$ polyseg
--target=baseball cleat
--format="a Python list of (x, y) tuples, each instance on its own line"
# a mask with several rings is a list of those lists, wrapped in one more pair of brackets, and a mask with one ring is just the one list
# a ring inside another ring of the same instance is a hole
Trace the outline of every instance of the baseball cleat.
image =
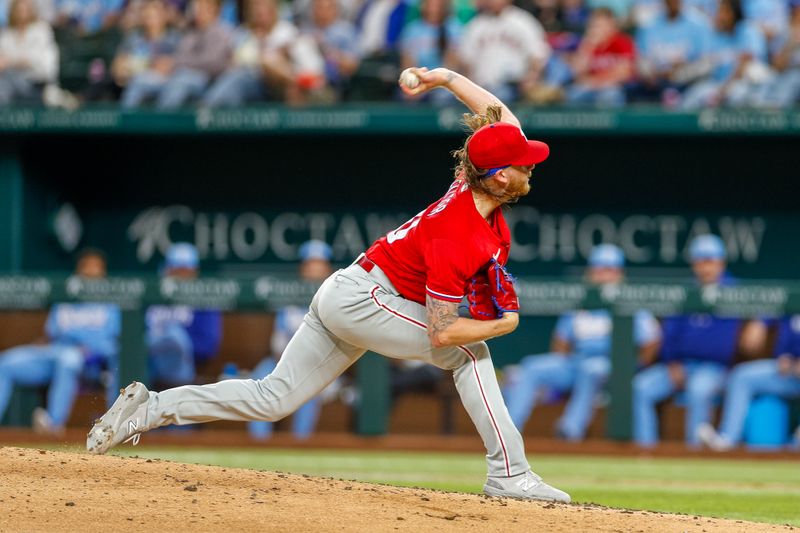
[(697, 435), (701, 442), (713, 451), (720, 452), (728, 451), (734, 448), (734, 444), (718, 433), (712, 425), (707, 423), (704, 423), (699, 426), (697, 430)]
[(484, 494), (490, 496), (505, 497), (520, 499), (551, 501), (566, 503), (570, 503), (571, 499), (568, 494), (545, 483), (540, 476), (529, 470), (525, 473), (509, 477), (488, 477), (484, 489)]
[(123, 442), (132, 441), (134, 446), (138, 444), (141, 432), (146, 431), (146, 420), (149, 391), (142, 383), (134, 382), (121, 391), (120, 395), (106, 414), (97, 420), (87, 436), (87, 451), (94, 454), (103, 454), (111, 448)]

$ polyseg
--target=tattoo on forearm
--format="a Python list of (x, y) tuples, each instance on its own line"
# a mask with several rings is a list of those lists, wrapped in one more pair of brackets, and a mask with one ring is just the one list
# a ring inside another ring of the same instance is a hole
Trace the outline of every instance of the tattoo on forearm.
[(446, 83), (448, 84), (453, 81), (456, 77), (456, 74), (453, 72), (451, 71), (447, 73), (446, 78)]
[(436, 299), (426, 295), (426, 305), (428, 325), (428, 332), (431, 337), (436, 335), (444, 330), (458, 319), (458, 302), (448, 302)]

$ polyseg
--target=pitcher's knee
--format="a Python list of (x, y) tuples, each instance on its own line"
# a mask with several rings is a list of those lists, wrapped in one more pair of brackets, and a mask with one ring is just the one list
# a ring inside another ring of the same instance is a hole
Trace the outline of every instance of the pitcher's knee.
[(278, 379), (271, 374), (261, 379), (256, 381), (261, 398), (258, 407), (261, 420), (272, 422), (278, 421), (290, 415), (300, 407), (308, 398), (301, 398), (297, 391), (292, 389), (284, 380)]
[(446, 370), (452, 370), (469, 364), (470, 365), (482, 360), (490, 357), (490, 352), (488, 346), (484, 341), (463, 346), (456, 346), (444, 349), (450, 352), (444, 357), (435, 357), (434, 359), (439, 367)]

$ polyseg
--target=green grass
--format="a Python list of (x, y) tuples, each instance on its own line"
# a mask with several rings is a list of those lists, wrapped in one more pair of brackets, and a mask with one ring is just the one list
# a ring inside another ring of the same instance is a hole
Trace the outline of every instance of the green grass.
[[(530, 458), (533, 468), (549, 482), (569, 492), (574, 501), (634, 509), (641, 509), (787, 524), (800, 526), (800, 461), (757, 460), (642, 458), (550, 455)], [(485, 472), (485, 463), (480, 454), (352, 451), (326, 450), (139, 448), (124, 454), (183, 462), (267, 470), (274, 470), (405, 486), (416, 486), (464, 492), (480, 492)]]

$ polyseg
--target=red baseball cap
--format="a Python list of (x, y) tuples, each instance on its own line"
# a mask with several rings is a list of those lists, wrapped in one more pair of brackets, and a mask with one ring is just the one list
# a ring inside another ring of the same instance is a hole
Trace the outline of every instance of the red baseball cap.
[(470, 139), (467, 146), (468, 157), (474, 166), (480, 169), (489, 169), (513, 165), (526, 166), (537, 164), (545, 160), (549, 155), (549, 146), (543, 142), (527, 139), (519, 127), (509, 123), (499, 122), (480, 127)]

